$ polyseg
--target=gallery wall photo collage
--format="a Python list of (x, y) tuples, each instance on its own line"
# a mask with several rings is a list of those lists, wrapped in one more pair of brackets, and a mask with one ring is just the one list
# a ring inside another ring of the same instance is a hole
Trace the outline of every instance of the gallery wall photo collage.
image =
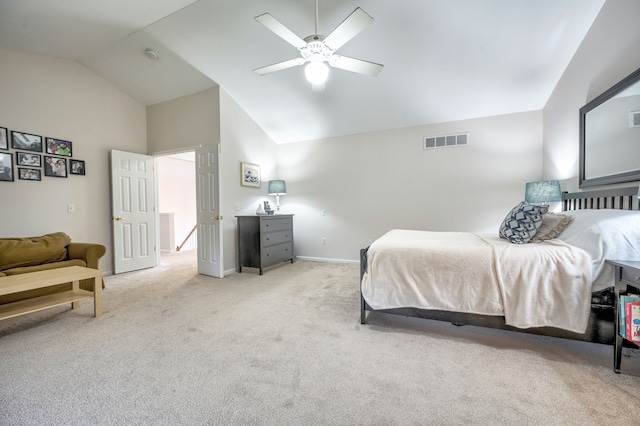
[(4, 127), (0, 127), (0, 181), (13, 182), (16, 178), (22, 180), (41, 181), (43, 177), (66, 178), (70, 175), (85, 175), (85, 161), (73, 158), (73, 145), (71, 141), (37, 135), (19, 131), (10, 130)]

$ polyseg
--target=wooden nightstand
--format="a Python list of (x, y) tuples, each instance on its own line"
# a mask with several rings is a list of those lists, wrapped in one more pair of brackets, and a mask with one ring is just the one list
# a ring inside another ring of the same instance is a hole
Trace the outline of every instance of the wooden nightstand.
[[(630, 292), (640, 294), (640, 261), (612, 260), (605, 261), (615, 267), (615, 289), (614, 312), (615, 332), (614, 355), (614, 373), (620, 373), (621, 358), (623, 345), (626, 340), (620, 334), (619, 325), (619, 306), (620, 294), (624, 295)], [(627, 341), (630, 346), (639, 347), (633, 343)]]

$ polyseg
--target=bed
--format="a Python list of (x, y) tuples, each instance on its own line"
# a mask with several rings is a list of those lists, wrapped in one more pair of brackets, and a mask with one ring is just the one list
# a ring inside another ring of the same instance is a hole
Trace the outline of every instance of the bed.
[(604, 259), (640, 258), (640, 206), (637, 197), (638, 187), (563, 194), (563, 211), (559, 214), (544, 214), (539, 238), (525, 244), (514, 244), (500, 236), (460, 232), (438, 232), (403, 230), (391, 230), (361, 251), (360, 266), (361, 323), (365, 324), (370, 311), (451, 322), (457, 325), (472, 325), (528, 332), (553, 336), (611, 344), (614, 338), (613, 313), (613, 271)]

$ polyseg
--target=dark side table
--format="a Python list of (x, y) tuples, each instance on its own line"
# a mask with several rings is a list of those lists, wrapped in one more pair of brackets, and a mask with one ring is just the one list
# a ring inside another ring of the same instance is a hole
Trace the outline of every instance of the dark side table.
[(279, 262), (288, 261), (294, 262), (295, 258), (293, 248), (293, 214), (282, 214), (280, 215), (244, 215), (237, 216), (237, 237), (238, 257), (237, 272), (242, 272), (242, 267), (251, 267), (259, 269), (259, 274), (263, 275), (263, 268)]
[[(614, 373), (620, 373), (622, 348), (626, 340), (620, 335), (619, 312), (619, 308), (620, 295), (625, 295), (629, 293), (633, 293), (640, 294), (640, 261), (622, 260), (606, 260), (606, 263), (613, 265), (615, 268), (615, 287), (614, 310), (615, 333), (614, 354)], [(633, 343), (629, 342), (631, 346), (639, 347)]]

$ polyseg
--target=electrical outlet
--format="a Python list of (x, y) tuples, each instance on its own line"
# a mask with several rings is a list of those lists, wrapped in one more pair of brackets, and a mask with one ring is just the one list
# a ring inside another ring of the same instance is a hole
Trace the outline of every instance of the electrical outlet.
[(240, 211), (240, 203), (235, 203), (234, 206), (234, 211)]
[(326, 216), (326, 209), (322, 209), (322, 210), (321, 213), (322, 211), (322, 216)]
[(322, 239), (322, 245), (326, 245), (326, 239), (324, 236)]

